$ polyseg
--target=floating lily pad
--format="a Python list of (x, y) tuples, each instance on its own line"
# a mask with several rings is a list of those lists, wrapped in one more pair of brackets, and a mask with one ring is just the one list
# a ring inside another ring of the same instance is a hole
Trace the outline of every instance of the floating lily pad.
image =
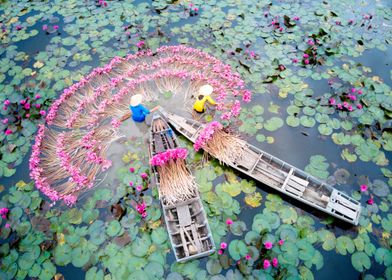
[(352, 264), (357, 271), (362, 272), (370, 268), (371, 264), (370, 258), (363, 252), (356, 252), (351, 256), (351, 260)]
[(248, 250), (246, 244), (241, 240), (234, 240), (230, 242), (228, 250), (229, 250), (230, 255), (234, 260), (238, 260), (242, 258), (243, 257), (245, 257), (248, 252)]

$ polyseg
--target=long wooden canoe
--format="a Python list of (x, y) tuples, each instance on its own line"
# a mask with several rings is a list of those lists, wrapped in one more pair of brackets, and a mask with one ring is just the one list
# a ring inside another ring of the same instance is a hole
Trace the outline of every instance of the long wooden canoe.
[[(165, 176), (159, 173), (159, 169), (155, 166), (151, 166), (154, 180), (159, 193), (162, 208), (167, 229), (174, 254), (178, 262), (184, 262), (193, 259), (198, 258), (212, 254), (215, 250), (215, 246), (203, 206), (198, 191), (195, 192), (193, 196), (183, 201), (179, 200), (174, 203), (168, 203), (166, 198), (159, 192), (161, 176)], [(179, 147), (175, 134), (168, 124), (159, 114), (155, 113), (152, 118), (150, 134), (150, 158), (160, 153)], [(190, 170), (186, 167), (187, 172), (191, 175)]]
[[(361, 209), (360, 203), (347, 195), (324, 182), (305, 172), (295, 167), (244, 141), (243, 148), (238, 153), (237, 159), (232, 161), (225, 161), (219, 158), (220, 161), (233, 168), (238, 170), (260, 182), (269, 186), (282, 193), (342, 220), (352, 224), (357, 225), (359, 220)], [(206, 127), (202, 123), (159, 109), (167, 120), (178, 132), (182, 134), (194, 144), (201, 132)]]

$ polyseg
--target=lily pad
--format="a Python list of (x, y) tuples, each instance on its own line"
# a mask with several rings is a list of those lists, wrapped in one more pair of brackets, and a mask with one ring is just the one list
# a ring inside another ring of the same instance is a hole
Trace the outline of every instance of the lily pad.
[(351, 261), (353, 266), (357, 271), (362, 272), (368, 269), (370, 269), (371, 263), (370, 258), (363, 252), (355, 252), (351, 257)]

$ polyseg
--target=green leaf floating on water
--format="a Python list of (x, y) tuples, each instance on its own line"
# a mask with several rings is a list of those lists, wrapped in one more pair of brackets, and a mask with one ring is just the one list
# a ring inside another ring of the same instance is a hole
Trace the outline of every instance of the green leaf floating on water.
[(167, 230), (164, 228), (161, 227), (157, 229), (154, 229), (151, 235), (151, 238), (154, 243), (159, 245), (164, 243), (168, 238)]
[(315, 155), (310, 157), (310, 164), (305, 167), (305, 171), (309, 173), (314, 176), (324, 180), (328, 178), (329, 174), (327, 170), (329, 166), (329, 164), (324, 156), (319, 155)]
[(264, 124), (264, 128), (269, 131), (275, 131), (283, 126), (284, 123), (282, 119), (277, 117), (272, 117), (271, 119), (267, 120)]
[(139, 257), (143, 257), (148, 254), (147, 253), (150, 247), (151, 243), (151, 242), (150, 238), (148, 234), (143, 234), (143, 236), (142, 237), (138, 237), (132, 244), (132, 252), (135, 256)]
[(246, 256), (248, 252), (248, 250), (246, 244), (241, 240), (232, 240), (229, 245), (229, 246), (228, 250), (230, 255), (234, 260), (238, 260)]
[(346, 236), (341, 236), (336, 239), (336, 250), (342, 255), (346, 255), (347, 253), (347, 252), (351, 254), (355, 251), (355, 247), (354, 243), (350, 237)]
[(222, 272), (222, 267), (219, 261), (220, 260), (213, 259), (209, 259), (206, 265), (207, 270), (210, 275), (216, 275)]
[(363, 252), (355, 252), (351, 257), (351, 261), (353, 266), (357, 271), (362, 272), (370, 268), (371, 264), (370, 258)]
[(106, 232), (108, 235), (113, 237), (116, 236), (120, 235), (121, 229), (122, 229), (121, 224), (116, 220), (114, 220), (109, 223), (107, 229), (106, 227)]

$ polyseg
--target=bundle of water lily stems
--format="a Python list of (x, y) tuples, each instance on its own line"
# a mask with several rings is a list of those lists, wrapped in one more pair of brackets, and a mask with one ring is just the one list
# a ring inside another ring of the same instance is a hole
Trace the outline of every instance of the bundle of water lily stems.
[(159, 175), (160, 181), (160, 185), (158, 190), (160, 196), (163, 200), (164, 204), (169, 205), (173, 205), (190, 199), (195, 197), (197, 193), (197, 186), (190, 171), (187, 169), (185, 160), (180, 158), (176, 159), (172, 159), (165, 164), (157, 167)]
[(201, 148), (222, 162), (228, 163), (232, 163), (241, 158), (243, 153), (243, 147), (245, 146), (245, 142), (239, 138), (234, 135), (230, 133), (217, 121), (213, 121), (205, 126), (205, 128), (201, 131), (194, 144), (194, 149), (198, 152)]

